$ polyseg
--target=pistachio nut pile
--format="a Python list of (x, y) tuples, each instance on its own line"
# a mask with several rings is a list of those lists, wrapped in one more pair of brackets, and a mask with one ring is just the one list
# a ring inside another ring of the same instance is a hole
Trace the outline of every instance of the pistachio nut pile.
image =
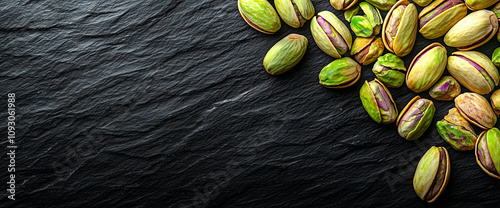
[[(360, 104), (375, 123), (387, 125), (395, 122), (394, 131), (409, 142), (429, 135), (428, 130), (432, 123), (437, 112), (448, 113), (444, 118), (437, 118), (435, 126), (443, 144), (447, 144), (456, 151), (465, 151), (474, 150), (477, 163), (482, 170), (491, 176), (500, 179), (500, 130), (496, 129), (497, 119), (500, 114), (500, 91), (497, 87), (500, 81), (500, 75), (497, 67), (500, 67), (500, 46), (491, 55), (480, 51), (482, 45), (491, 40), (496, 35), (500, 43), (500, 32), (498, 28), (500, 17), (500, 4), (499, 0), (360, 0), (330, 0), (331, 7), (323, 9), (317, 13), (311, 0), (274, 0), (274, 7), (268, 0), (238, 0), (238, 9), (244, 21), (251, 27), (264, 34), (275, 34), (281, 27), (281, 19), (291, 28), (308, 28), (317, 47), (324, 52), (329, 63), (321, 69), (318, 76), (320, 85), (327, 88), (338, 89), (350, 87), (359, 87)], [(418, 197), (429, 203), (435, 202), (444, 190), (450, 178), (450, 157), (446, 148), (432, 146), (421, 158), (414, 173), (413, 186)], [(308, 40), (304, 35), (290, 34), (277, 41), (268, 51), (264, 57), (263, 64), (265, 70), (272, 75), (278, 75), (300, 66), (299, 62), (305, 57), (308, 46)], [(391, 91), (404, 85), (416, 95), (412, 100), (400, 100), (408, 103), (400, 112), (396, 106), (397, 96), (393, 98)], [(413, 49), (417, 39), (417, 32), (429, 40), (441, 38), (419, 51)], [(364, 66), (370, 67), (371, 63), (374, 80), (359, 82)], [(433, 99), (441, 105), (448, 102), (450, 109), (438, 109), (434, 104)], [(402, 58), (412, 53), (412, 61), (405, 64)], [(429, 91), (421, 95), (429, 98), (422, 98), (418, 93)], [(333, 13), (331, 9), (343, 11)], [(420, 7), (419, 15), (416, 4)], [(479, 130), (483, 132), (478, 136)]]

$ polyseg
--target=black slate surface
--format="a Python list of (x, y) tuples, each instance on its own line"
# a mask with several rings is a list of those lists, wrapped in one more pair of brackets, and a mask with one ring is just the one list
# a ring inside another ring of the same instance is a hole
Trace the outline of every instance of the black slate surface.
[[(1, 207), (424, 207), (499, 207), (500, 181), (485, 174), (476, 163), (473, 152), (459, 152), (452, 149), (437, 133), (435, 123), (446, 115), (454, 103), (434, 101), (437, 111), (431, 127), (418, 141), (409, 142), (399, 137), (395, 125), (379, 125), (372, 121), (361, 105), (358, 94), (364, 80), (373, 80), (372, 65), (363, 67), (362, 79), (351, 88), (335, 90), (325, 88), (318, 84), (318, 74), (323, 67), (334, 60), (317, 47), (309, 31), (309, 20), (303, 28), (294, 29), (282, 22), (282, 27), (275, 35), (265, 35), (249, 27), (238, 14), (237, 1), (210, 0), (192, 1), (115, 1), (0, 1), (0, 95), (2, 127), (0, 178), (2, 192)], [(438, 201), (431, 205), (421, 201), (413, 191), (412, 178), (419, 159), (433, 145), (447, 147), (451, 161), (451, 178), (447, 188)], [(280, 76), (273, 76), (266, 73), (262, 65), (263, 56), (277, 41), (291, 33), (304, 34), (309, 40), (308, 49), (303, 59), (294, 69)], [(9, 92), (16, 94), (16, 201), (7, 198), (8, 181), (7, 102)], [(405, 86), (390, 90), (400, 110), (416, 95)], [(430, 43), (443, 40), (426, 40), (420, 34), (413, 50), (404, 60), (407, 68), (415, 55)], [(343, 14), (334, 10), (326, 0), (314, 2), (316, 13), (328, 9), (343, 18)], [(499, 44), (495, 38), (477, 49), (489, 56)], [(426, 91), (419, 96), (430, 98)], [(456, 49), (447, 47), (449, 55)]]

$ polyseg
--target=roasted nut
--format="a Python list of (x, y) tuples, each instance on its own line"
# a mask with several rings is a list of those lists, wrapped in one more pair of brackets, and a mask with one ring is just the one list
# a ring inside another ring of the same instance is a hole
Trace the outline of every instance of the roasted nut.
[(363, 106), (373, 120), (378, 123), (387, 124), (394, 122), (398, 115), (397, 107), (389, 91), (379, 80), (376, 79), (370, 82), (366, 81), (360, 90), (360, 96)]
[(500, 116), (500, 89), (498, 89), (492, 94), (490, 98), (493, 111), (494, 111), (497, 116)]
[(406, 71), (403, 60), (397, 56), (391, 53), (388, 53), (378, 58), (376, 63), (374, 65), (372, 71), (380, 81), (389, 87), (394, 88), (398, 88), (404, 83)]
[(500, 180), (500, 132), (497, 128), (493, 128), (488, 130), (483, 131), (479, 137), (476, 142), (475, 148), (475, 152), (476, 160), (480, 167), (489, 175)]
[(414, 175), (413, 182), (413, 186), (415, 191), (420, 198), (426, 202), (431, 203), (435, 201), (441, 194), (446, 187), (449, 180), (450, 172), (450, 161), (449, 156), (447, 150), (443, 147), (437, 147), (433, 146), (428, 150), (420, 160), (418, 164)]
[(413, 2), (422, 7), (424, 7), (431, 3), (433, 0), (413, 0)]
[(437, 100), (444, 101), (448, 101), (452, 100), (460, 94), (461, 92), (460, 84), (453, 77), (449, 76), (444, 76), (430, 89), (429, 94), (431, 97)]
[(500, 67), (500, 47), (496, 49), (495, 49), (494, 53), (493, 51), (492, 60), (493, 64), (497, 67)]
[(435, 108), (433, 102), (429, 100), (424, 98), (420, 98), (420, 96), (417, 96), (411, 100), (401, 112), (397, 120), (398, 131), (399, 135), (409, 141), (418, 139), (427, 129), (430, 125), (432, 121), (435, 112)]
[(377, 37), (373, 36), (368, 38), (358, 37), (355, 40), (352, 48), (351, 53), (358, 62), (363, 65), (367, 65), (373, 63), (378, 57), (382, 55), (384, 48), (383, 43), (380, 37)]
[(468, 8), (474, 11), (483, 9), (487, 8), (491, 6), (500, 0), (465, 0), (465, 2)]
[(306, 21), (312, 18), (315, 14), (315, 10), (313, 5), (310, 0), (276, 0), (274, 1), (277, 11), (285, 23), (292, 27), (297, 28), (302, 27)]
[(499, 82), (500, 78), (498, 70), (487, 56), (479, 52), (475, 51), (459, 51), (452, 53), (452, 56), (448, 57), (448, 64), (447, 66), (449, 73), (461, 83), (464, 86), (470, 90), (477, 93), (482, 94), (487, 94), (497, 86)]
[(447, 52), (445, 47), (438, 43), (433, 43), (421, 51), (413, 60), (407, 72), (406, 79), (406, 83), (409, 89), (417, 93), (424, 91), (432, 87), (439, 79), (443, 73), (446, 66), (447, 58)]
[(281, 24), (280, 19), (274, 8), (272, 6), (267, 0), (238, 0), (238, 8), (240, 13), (243, 18), (250, 26), (259, 31), (263, 33), (269, 34), (273, 34), (281, 28)]
[(335, 60), (323, 68), (319, 75), (319, 83), (324, 86), (328, 88), (345, 88), (350, 86), (354, 84), (359, 80), (361, 73), (361, 66), (349, 57), (346, 57)]
[(323, 11), (313, 18), (311, 24), (311, 32), (314, 39), (319, 48), (326, 53), (331, 56), (335, 58), (339, 58), (346, 52), (351, 49), (352, 42), (352, 38), (351, 34), (349, 30), (340, 19), (339, 19), (332, 13), (328, 11)]
[(421, 11), (419, 15), (420, 23), (420, 28), (419, 32), (427, 39), (434, 39), (445, 35), (448, 30), (456, 24), (456, 23), (467, 15), (467, 8), (462, 0), (436, 0), (431, 4), (426, 7)]
[(366, 1), (379, 9), (383, 11), (387, 11), (391, 9), (391, 8), (396, 2), (396, 0), (366, 0)]
[(438, 132), (442, 138), (452, 146), (455, 150), (462, 151), (470, 150), (474, 149), (477, 137), (473, 129), (466, 119), (461, 116), (459, 112), (456, 108), (452, 108), (443, 120), (437, 122), (436, 124)]
[(451, 47), (457, 47), (458, 50), (470, 50), (480, 46), (487, 42), (494, 37), (497, 32), (498, 28), (498, 20), (496, 16), (492, 11), (486, 10), (481, 10), (472, 13), (468, 15), (456, 23), (447, 33), (444, 38), (445, 44)]
[(497, 121), (497, 117), (487, 100), (482, 96), (476, 93), (463, 93), (455, 98), (455, 106), (459, 111), (461, 115), (471, 123), (479, 127), (484, 129), (488, 129), (493, 128)]
[[(358, 37), (368, 37), (380, 34), (381, 25), (382, 27), (383, 20), (378, 9), (374, 7), (368, 3), (362, 1), (359, 5), (364, 14), (363, 16), (359, 15), (354, 16), (349, 20), (351, 28)], [(347, 19), (350, 16), (346, 16)]]
[(300, 62), (306, 51), (308, 43), (308, 39), (302, 35), (294, 34), (290, 34), (278, 42), (269, 50), (264, 59), (263, 63), (264, 67), (268, 73), (274, 75), (278, 75), (283, 73), (293, 68), (296, 64)]
[(382, 32), (382, 37), (385, 47), (392, 53), (400, 57), (405, 56), (410, 53), (413, 47), (415, 42), (418, 25), (418, 15), (416, 7), (412, 4), (406, 0), (402, 0), (397, 2), (388, 13), (384, 21)]
[(358, 0), (330, 0), (330, 4), (337, 10), (346, 10), (354, 6), (357, 1)]

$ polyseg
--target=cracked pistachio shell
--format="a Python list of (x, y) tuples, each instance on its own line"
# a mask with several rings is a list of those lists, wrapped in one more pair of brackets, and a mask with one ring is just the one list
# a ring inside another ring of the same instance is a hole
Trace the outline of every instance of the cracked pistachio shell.
[(493, 128), (488, 130), (483, 131), (479, 137), (476, 142), (475, 151), (476, 161), (483, 171), (484, 171), (489, 175), (500, 180), (500, 132), (497, 128)]
[(410, 3), (406, 0), (402, 0), (397, 2), (388, 13), (384, 21), (382, 31), (382, 37), (385, 47), (392, 53), (400, 57), (405, 56), (410, 53), (415, 43), (418, 25), (418, 13), (416, 8), (414, 4)]
[(383, 11), (387, 11), (391, 9), (391, 8), (396, 2), (396, 0), (366, 0), (366, 1), (379, 9)]
[(429, 94), (432, 98), (437, 100), (444, 101), (448, 101), (452, 100), (460, 94), (461, 92), (460, 84), (453, 77), (449, 76), (444, 76), (430, 89)]
[(448, 57), (448, 63), (447, 67), (450, 74), (460, 82), (464, 86), (468, 89), (474, 92), (481, 94), (487, 94), (497, 86), (500, 80), (500, 76), (498, 70), (488, 57), (480, 52), (474, 51), (459, 51), (452, 53), (452, 56)]
[(359, 5), (364, 14), (363, 16), (357, 15), (351, 18), (350, 23), (351, 28), (355, 34), (359, 37), (368, 37), (380, 34), (381, 25), (382, 27), (383, 20), (378, 9), (366, 2), (359, 3)]
[(420, 28), (419, 32), (427, 39), (434, 39), (442, 36), (446, 34), (456, 23), (467, 15), (467, 8), (462, 0), (436, 0), (431, 4), (426, 7), (420, 12), (419, 16), (420, 24)]
[(377, 60), (378, 57), (382, 55), (384, 48), (383, 43), (380, 37), (377, 37), (373, 36), (368, 38), (358, 37), (355, 39), (351, 53), (358, 62), (363, 65), (367, 65), (372, 63)]
[(455, 106), (459, 111), (461, 115), (471, 123), (483, 129), (488, 129), (493, 128), (497, 121), (497, 117), (487, 100), (482, 96), (476, 93), (471, 93), (467, 92), (461, 94), (455, 98)]
[(500, 116), (500, 89), (498, 89), (492, 94), (490, 98), (493, 111), (494, 111), (497, 116)]
[(362, 102), (364, 108), (373, 120), (378, 123), (387, 124), (394, 122), (397, 117), (398, 113), (396, 105), (394, 101), (390, 92), (379, 80), (376, 79), (370, 82), (366, 81), (360, 90), (360, 98)]
[(398, 132), (400, 136), (410, 141), (415, 140), (422, 136), (427, 129), (430, 125), (434, 116), (435, 108), (433, 102), (429, 100), (424, 98), (420, 98), (420, 96), (417, 96), (409, 102), (401, 112), (397, 120)]
[(487, 8), (491, 6), (500, 0), (465, 0), (465, 3), (469, 9), (474, 11), (483, 9)]
[(238, 0), (238, 8), (240, 13), (243, 18), (250, 26), (259, 31), (266, 34), (273, 34), (281, 28), (281, 24), (280, 19), (277, 13), (271, 4), (266, 0)]
[(496, 49), (495, 50), (492, 55), (492, 60), (493, 64), (497, 67), (500, 67), (500, 47)]
[(351, 86), (356, 83), (359, 79), (361, 74), (361, 66), (349, 57), (345, 57), (336, 60), (332, 62), (326, 66), (322, 69), (319, 75), (319, 83), (324, 86), (328, 88), (345, 88)]
[[(318, 47), (323, 51), (329, 55), (335, 58), (339, 58), (346, 52), (351, 49), (352, 41), (352, 37), (350, 32), (343, 22), (332, 13), (328, 11), (322, 11), (316, 16), (312, 18), (311, 25), (311, 32), (314, 39)], [(327, 30), (321, 26), (319, 21), (321, 17), (326, 21), (323, 23), (328, 25)]]
[(447, 33), (444, 38), (445, 44), (451, 47), (455, 47), (459, 50), (471, 50), (482, 45), (487, 42), (494, 37), (497, 32), (498, 28), (498, 20), (496, 16), (492, 11), (486, 10), (481, 10), (472, 13), (468, 15), (455, 24)]
[(447, 60), (447, 52), (445, 48), (441, 44), (437, 43), (433, 43), (421, 51), (413, 60), (407, 72), (406, 79), (406, 83), (409, 89), (417, 93), (424, 91), (432, 87), (439, 79), (443, 73), (446, 66)]
[(424, 7), (430, 4), (433, 0), (413, 0), (413, 2), (422, 7)]
[(391, 53), (388, 53), (378, 58), (372, 69), (373, 72), (379, 80), (387, 86), (392, 88), (396, 88), (400, 87), (404, 83), (406, 71), (403, 60), (397, 56)]
[(356, 4), (357, 0), (330, 0), (330, 4), (337, 10), (346, 10), (350, 8)]
[(447, 150), (443, 147), (437, 147), (433, 146), (423, 155), (418, 164), (414, 175), (413, 182), (413, 186), (415, 191), (420, 198), (426, 202), (431, 203), (435, 201), (439, 197), (446, 187), (448, 183), (450, 175), (450, 161), (449, 156)]
[(275, 0), (274, 2), (277, 11), (285, 23), (292, 27), (297, 28), (302, 27), (306, 21), (312, 18), (315, 14), (315, 10), (313, 5), (310, 0)]
[(283, 73), (289, 70), (295, 66), (301, 60), (305, 53), (307, 48), (308, 42), (307, 38), (301, 35), (295, 34), (290, 34), (278, 42), (269, 50), (264, 59), (263, 63), (264, 67), (268, 73), (274, 75), (278, 75)]
[(449, 110), (449, 114), (445, 116), (443, 120), (437, 122), (436, 124), (438, 132), (442, 138), (452, 146), (455, 150), (462, 151), (470, 150), (474, 149), (477, 137), (471, 125), (467, 121), (466, 119), (461, 116), (459, 112), (455, 107)]

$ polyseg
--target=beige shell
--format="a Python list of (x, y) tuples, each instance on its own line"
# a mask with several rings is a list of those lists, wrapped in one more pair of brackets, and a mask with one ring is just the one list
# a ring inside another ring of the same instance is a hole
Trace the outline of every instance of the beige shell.
[(330, 0), (330, 4), (337, 10), (347, 10), (356, 4), (358, 0), (354, 0), (348, 5), (344, 6), (344, 4), (345, 0)]
[(319, 15), (313, 17), (310, 27), (311, 27), (311, 32), (315, 41), (317, 46), (323, 51), (329, 55), (335, 58), (340, 58), (341, 56), (334, 46), (317, 21), (317, 16), (320, 16), (327, 20), (338, 32), (344, 39), (348, 46), (348, 51), (351, 50), (352, 44), (352, 37), (350, 32), (346, 25), (334, 14), (328, 11), (323, 11), (317, 14)]
[[(467, 15), (467, 8), (463, 2), (462, 4), (456, 5), (448, 9), (435, 17), (422, 27), (419, 31), (426, 39), (434, 39), (442, 36), (446, 34), (456, 23)], [(427, 14), (443, 3), (446, 0), (436, 0), (421, 11), (419, 15), (419, 19), (420, 19)]]
[(482, 96), (476, 93), (463, 93), (456, 98), (455, 99), (455, 106), (459, 111), (461, 115), (471, 123), (483, 129), (488, 129), (493, 128), (497, 121), (497, 117), (492, 109), (488, 101)]
[(444, 39), (445, 44), (451, 47), (455, 47), (459, 50), (471, 50), (484, 44), (496, 35), (498, 28), (498, 20), (496, 16), (492, 11), (486, 10), (481, 10), (472, 13), (462, 19), (451, 28), (445, 36)]
[(484, 130), (478, 137), (477, 141), (476, 139), (475, 149), (474, 149), (476, 160), (478, 164), (484, 172), (488, 174), (490, 176), (495, 178), (500, 179), (500, 175), (497, 175), (493, 173), (483, 166), (483, 165), (480, 161), (478, 154), (478, 147), (481, 140), (484, 136), (488, 130)]
[[(418, 14), (415, 5), (411, 3), (406, 0), (402, 0), (393, 5), (393, 6), (386, 16), (383, 26), (382, 31), (382, 39), (386, 49), (398, 56), (401, 57), (408, 55), (411, 51), (415, 43), (418, 26)], [(407, 6), (401, 18), (400, 23), (398, 30), (394, 39), (394, 48), (390, 48), (386, 35), (386, 28), (394, 9), (400, 5), (407, 5)]]

